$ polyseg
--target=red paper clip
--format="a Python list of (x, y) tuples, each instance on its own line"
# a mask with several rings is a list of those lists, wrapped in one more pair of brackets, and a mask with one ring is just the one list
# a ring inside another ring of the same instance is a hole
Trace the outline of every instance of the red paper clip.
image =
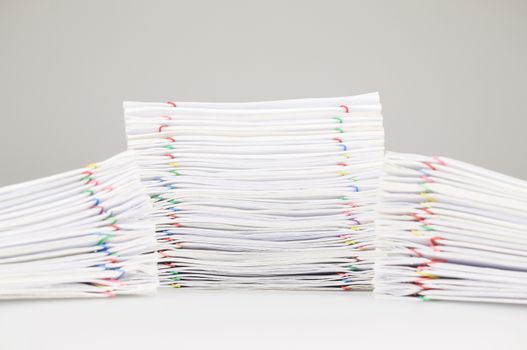
[(442, 239), (439, 237), (433, 237), (429, 239), (430, 243), (430, 247), (435, 251), (439, 251), (438, 247), (437, 249), (438, 244), (438, 240)]
[(423, 257), (423, 255), (422, 254), (418, 252), (416, 248), (408, 248), (410, 251), (418, 257)]
[(440, 164), (444, 166), (448, 166), (447, 165), (442, 159), (437, 156), (433, 156), (432, 158), (434, 159)]
[(424, 164), (432, 170), (437, 170), (430, 162), (424, 161), (423, 164)]
[(427, 213), (428, 214), (433, 215), (435, 214), (428, 209), (429, 208), (418, 208), (421, 210)]
[(416, 221), (421, 222), (425, 222), (426, 219), (417, 215), (416, 213), (412, 213), (410, 214)]
[(168, 255), (164, 252), (167, 250), (159, 250), (158, 252), (162, 257), (166, 258), (170, 258), (172, 257)]

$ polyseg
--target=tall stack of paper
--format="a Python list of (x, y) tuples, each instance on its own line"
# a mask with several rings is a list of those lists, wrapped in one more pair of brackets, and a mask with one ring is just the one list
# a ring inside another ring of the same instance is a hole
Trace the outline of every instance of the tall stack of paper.
[(166, 103), (128, 102), (124, 104), (129, 146), (138, 152), (142, 180), (153, 201), (155, 210), (152, 218), (156, 220), (161, 284), (177, 287), (232, 287), (296, 289), (371, 289), (374, 246), (373, 218), (384, 149), (384, 138), (379, 98), (377, 93), (352, 97), (230, 104), (170, 102)]
[(151, 293), (155, 291), (158, 284), (157, 277), (154, 226), (150, 221), (144, 221), (150, 214), (152, 206), (140, 183), (134, 156), (128, 151), (103, 162), (72, 171), (37, 180), (0, 188), (0, 298), (102, 297), (123, 294)]
[(381, 202), (379, 206), (376, 226), (379, 237), (378, 247), (386, 255), (376, 263), (375, 290), (376, 295), (402, 297), (417, 297), (423, 300), (441, 300), (482, 301), (512, 303), (527, 303), (527, 182), (448, 158), (428, 157), (418, 155), (389, 153), (386, 159), (386, 174), (382, 181)]

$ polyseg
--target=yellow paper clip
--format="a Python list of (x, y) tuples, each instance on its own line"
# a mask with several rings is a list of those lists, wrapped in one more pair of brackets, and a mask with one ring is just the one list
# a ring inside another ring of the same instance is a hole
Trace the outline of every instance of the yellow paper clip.
[(349, 245), (354, 245), (358, 243), (352, 240), (346, 240), (345, 243)]
[(105, 292), (109, 292), (113, 291), (113, 287), (112, 286), (96, 284), (95, 286), (105, 291)]
[(342, 171), (337, 171), (337, 174), (341, 176), (345, 176), (350, 174), (350, 173), (349, 171), (345, 171), (341, 170)]
[(414, 235), (420, 237), (418, 236), (423, 236), (423, 233), (417, 230), (413, 229), (412, 231), (411, 229), (411, 233)]
[(430, 278), (431, 279), (435, 279), (439, 278), (438, 276), (430, 274), (422, 270), (417, 270), (416, 272), (420, 275), (424, 277)]
[(89, 164), (85, 167), (91, 169), (95, 169), (99, 167), (100, 166), (96, 163), (93, 163)]
[(354, 231), (361, 231), (362, 229), (360, 227), (356, 226), (351, 226), (350, 229)]
[(172, 283), (171, 286), (174, 288), (181, 288), (181, 285), (176, 283)]
[(173, 167), (177, 167), (180, 165), (178, 163), (174, 162), (168, 164)]
[(432, 197), (428, 194), (426, 192), (422, 192), (421, 194), (420, 192), (421, 197), (422, 197), (428, 201), (429, 202), (435, 202), (436, 200), (436, 199)]

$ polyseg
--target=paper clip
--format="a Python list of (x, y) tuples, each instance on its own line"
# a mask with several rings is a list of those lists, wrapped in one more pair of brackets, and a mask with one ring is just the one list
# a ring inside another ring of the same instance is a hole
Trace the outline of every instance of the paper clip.
[(436, 200), (435, 198), (431, 197), (428, 193), (424, 192), (422, 192), (421, 191), (420, 196), (429, 202), (435, 202)]
[(447, 165), (441, 158), (437, 156), (433, 156), (432, 158), (434, 159), (440, 164), (444, 166), (448, 166)]
[(422, 276), (425, 277), (432, 279), (438, 279), (439, 277), (435, 275), (430, 274), (425, 271), (421, 270), (417, 269), (419, 270), (416, 270), (417, 273)]
[(417, 249), (412, 247), (408, 247), (408, 251), (409, 249), (415, 256), (419, 257), (423, 257), (423, 255), (417, 251)]
[(411, 233), (415, 236), (419, 237), (423, 236), (423, 233), (417, 230), (413, 229), (412, 228)]
[(421, 162), (426, 165), (426, 166), (432, 170), (435, 170), (433, 171), (438, 170), (429, 162), (425, 161)]

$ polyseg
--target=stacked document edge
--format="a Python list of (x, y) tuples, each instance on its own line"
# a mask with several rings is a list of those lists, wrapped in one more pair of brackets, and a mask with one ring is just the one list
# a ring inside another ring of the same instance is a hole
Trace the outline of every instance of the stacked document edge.
[(517, 303), (527, 304), (527, 218), (525, 214), (527, 206), (527, 182), (462, 162), (442, 157), (431, 157), (409, 154), (388, 153), (385, 166), (386, 172), (381, 185), (381, 195), (376, 224), (379, 251), (384, 255), (376, 262), (375, 293), (380, 296), (405, 297), (416, 297), (422, 300), (448, 300)]
[(371, 289), (374, 248), (373, 216), (384, 151), (384, 135), (378, 93), (352, 97), (231, 104), (186, 103), (182, 102), (158, 103), (128, 102), (124, 104), (129, 147), (138, 153), (142, 181), (154, 203), (153, 219), (157, 224), (157, 234), (161, 283), (178, 288), (182, 286), (209, 288), (231, 287), (297, 289)]

